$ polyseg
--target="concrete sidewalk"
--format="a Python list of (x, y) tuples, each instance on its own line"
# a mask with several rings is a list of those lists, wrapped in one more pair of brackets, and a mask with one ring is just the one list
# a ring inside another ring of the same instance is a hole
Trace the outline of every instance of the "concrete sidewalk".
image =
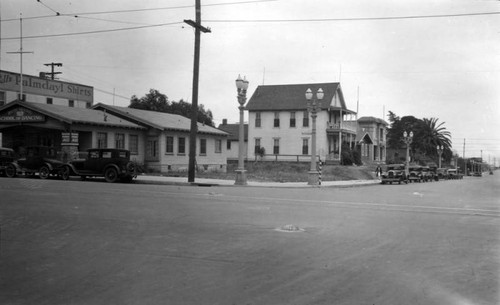
[[(211, 179), (199, 178), (195, 178), (195, 183), (189, 183), (187, 177), (171, 177), (163, 176), (143, 175), (139, 175), (134, 181), (139, 184), (175, 185), (194, 186), (234, 186), (234, 180)], [(333, 187), (350, 187), (371, 185), (380, 184), (380, 180), (348, 180), (344, 181), (323, 181), (320, 186), (312, 186), (307, 184), (307, 182), (286, 182), (282, 183), (278, 182), (262, 182), (248, 181), (248, 187), (295, 188)]]

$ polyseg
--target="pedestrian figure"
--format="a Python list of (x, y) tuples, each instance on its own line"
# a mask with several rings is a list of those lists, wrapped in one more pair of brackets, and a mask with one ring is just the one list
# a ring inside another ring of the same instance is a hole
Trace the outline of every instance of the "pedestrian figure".
[(378, 164), (377, 167), (375, 171), (377, 179), (378, 178), (380, 178), (382, 170), (380, 166)]

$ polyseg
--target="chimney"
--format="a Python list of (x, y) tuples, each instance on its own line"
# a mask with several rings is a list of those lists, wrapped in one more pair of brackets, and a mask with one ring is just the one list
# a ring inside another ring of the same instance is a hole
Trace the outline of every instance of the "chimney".
[(223, 119), (222, 124), (223, 125), (227, 125), (227, 119)]

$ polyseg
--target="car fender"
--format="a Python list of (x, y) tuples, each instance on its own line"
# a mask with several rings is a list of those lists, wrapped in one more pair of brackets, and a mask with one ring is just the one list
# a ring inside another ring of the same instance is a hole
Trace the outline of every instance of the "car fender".
[(62, 166), (64, 167), (68, 167), (70, 170), (70, 175), (80, 175), (80, 174), (73, 164), (69, 163), (67, 163)]

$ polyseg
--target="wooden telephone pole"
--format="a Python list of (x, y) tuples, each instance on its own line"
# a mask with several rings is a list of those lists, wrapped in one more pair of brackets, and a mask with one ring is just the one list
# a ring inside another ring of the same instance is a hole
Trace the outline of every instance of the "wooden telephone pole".
[(50, 77), (53, 81), (55, 79), (55, 75), (63, 73), (61, 72), (54, 72), (54, 68), (55, 66), (60, 67), (62, 67), (62, 63), (52, 63), (54, 62), (45, 64), (43, 65), (47, 66), (51, 66), (51, 72), (44, 72), (44, 75), (50, 75)]
[(196, 14), (196, 21), (188, 20), (184, 20), (184, 22), (195, 28), (195, 36), (194, 57), (193, 80), (191, 116), (190, 138), (189, 143), (189, 153), (188, 176), (188, 182), (194, 182), (195, 178), (196, 152), (197, 126), (198, 102), (199, 67), (200, 55), (200, 38), (201, 32), (205, 33), (209, 33), (211, 32), (210, 28), (201, 27), (201, 0), (196, 0), (195, 6)]

